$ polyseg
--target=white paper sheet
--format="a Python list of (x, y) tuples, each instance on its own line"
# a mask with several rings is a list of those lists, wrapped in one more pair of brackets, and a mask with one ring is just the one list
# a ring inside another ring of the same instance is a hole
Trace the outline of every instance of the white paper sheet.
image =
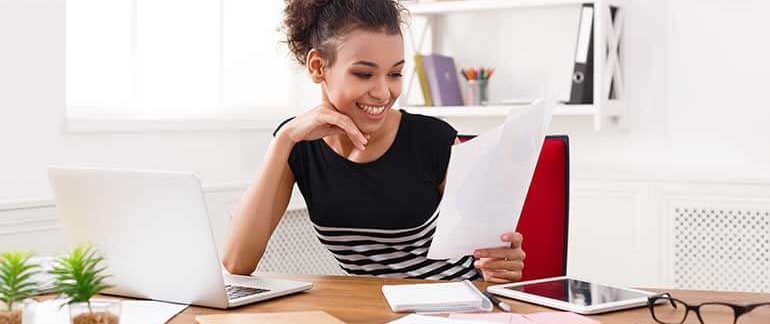
[[(160, 324), (165, 323), (174, 316), (189, 306), (184, 305), (145, 300), (125, 300), (121, 302), (121, 307), (120, 324)], [(57, 300), (44, 301), (46, 302), (33, 303), (26, 306), (24, 314), (24, 323), (41, 324), (70, 324), (68, 306), (60, 308), (61, 302)]]
[(517, 224), (542, 146), (546, 131), (551, 119), (554, 103), (550, 101), (539, 100), (528, 106), (511, 109), (503, 124), (464, 143), (453, 146), (447, 173), (446, 184), (437, 221), (437, 228), (427, 257), (431, 259), (448, 259), (471, 254), (477, 249), (499, 247), (503, 245), (500, 239), (501, 234), (513, 231)]

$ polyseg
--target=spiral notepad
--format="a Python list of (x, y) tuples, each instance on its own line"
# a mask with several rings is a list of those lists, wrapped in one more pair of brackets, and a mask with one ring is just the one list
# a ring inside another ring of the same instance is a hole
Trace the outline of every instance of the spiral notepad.
[(449, 313), (458, 312), (491, 311), (493, 306), (471, 282), (466, 280), (461, 282), (418, 284), (390, 285), (384, 285), (382, 288), (383, 293), (389, 305), (394, 312), (407, 312), (412, 311), (420, 313)]

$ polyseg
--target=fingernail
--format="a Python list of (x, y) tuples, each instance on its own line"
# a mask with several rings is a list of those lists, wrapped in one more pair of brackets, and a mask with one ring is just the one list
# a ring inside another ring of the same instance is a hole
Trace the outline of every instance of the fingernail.
[(507, 241), (511, 239), (511, 236), (507, 234), (506, 234), (502, 236), (502, 240)]
[(478, 268), (480, 265), (480, 261), (475, 261), (473, 264), (475, 268)]
[(476, 253), (475, 251), (475, 256), (478, 257), (484, 257), (488, 254), (486, 252), (482, 251), (477, 251)]

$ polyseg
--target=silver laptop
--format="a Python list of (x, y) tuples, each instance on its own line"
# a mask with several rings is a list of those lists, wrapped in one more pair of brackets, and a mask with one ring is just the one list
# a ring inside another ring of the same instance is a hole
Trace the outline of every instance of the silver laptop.
[(234, 307), (310, 289), (313, 283), (248, 276), (231, 275), (225, 272), (218, 257), (200, 182), (194, 174), (184, 173), (113, 170), (89, 168), (49, 167), (49, 175), (59, 216), (67, 235), (73, 243), (92, 243), (106, 259), (110, 276), (109, 281), (114, 287), (104, 292), (108, 294), (220, 308)]

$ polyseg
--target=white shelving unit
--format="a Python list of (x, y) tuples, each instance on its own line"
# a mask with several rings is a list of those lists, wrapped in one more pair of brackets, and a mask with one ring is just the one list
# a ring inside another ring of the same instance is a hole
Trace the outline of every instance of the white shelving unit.
[[(419, 114), (441, 118), (474, 118), (505, 117), (510, 110), (527, 106), (525, 105), (495, 105), (493, 106), (452, 106), (430, 107), (405, 107), (404, 109), (411, 113)], [(557, 106), (554, 112), (554, 116), (592, 116), (597, 113), (594, 105), (564, 105), (562, 104)]]
[[(427, 22), (417, 36), (411, 28), (408, 32), (414, 54), (424, 47), (423, 43), (427, 41), (431, 46), (431, 52), (434, 47), (433, 38), (435, 31), (435, 19), (450, 14), (472, 14), (480, 12), (507, 10), (514, 10), (522, 8), (590, 4), (594, 6), (593, 36), (594, 78), (594, 103), (586, 105), (559, 105), (553, 115), (593, 118), (594, 130), (600, 130), (609, 123), (623, 126), (623, 119), (626, 115), (625, 90), (623, 79), (623, 52), (624, 1), (620, 0), (457, 0), (455, 1), (421, 2), (403, 2), (412, 16), (427, 18)], [(485, 118), (505, 116), (509, 109), (515, 109), (516, 105), (497, 106), (425, 107), (407, 107), (407, 111), (443, 118)], [(410, 87), (416, 76), (412, 75), (406, 87)], [(402, 104), (406, 107), (405, 101), (409, 94), (408, 88)]]
[(431, 2), (427, 1), (415, 2), (404, 2), (412, 15), (431, 15), (466, 12), (496, 10), (526, 7), (537, 7), (553, 5), (564, 5), (575, 4), (592, 3), (591, 1), (575, 0), (464, 0), (457, 0), (453, 1), (441, 1)]

